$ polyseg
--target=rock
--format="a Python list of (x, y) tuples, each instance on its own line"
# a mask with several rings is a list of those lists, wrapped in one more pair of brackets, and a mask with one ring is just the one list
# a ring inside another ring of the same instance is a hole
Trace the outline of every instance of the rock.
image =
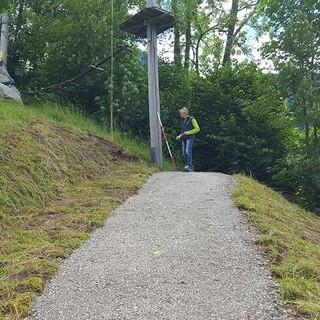
[(17, 102), (23, 103), (21, 97), (20, 93), (16, 87), (12, 85), (10, 86), (0, 83), (0, 97), (2, 97), (6, 99), (13, 100)]
[(13, 84), (14, 82), (14, 81), (10, 76), (7, 70), (2, 66), (0, 66), (0, 83), (7, 85), (9, 84)]
[(23, 103), (21, 97), (19, 90), (13, 85), (14, 81), (10, 76), (7, 70), (2, 66), (0, 66), (0, 97), (2, 97), (6, 99), (13, 100), (20, 103)]

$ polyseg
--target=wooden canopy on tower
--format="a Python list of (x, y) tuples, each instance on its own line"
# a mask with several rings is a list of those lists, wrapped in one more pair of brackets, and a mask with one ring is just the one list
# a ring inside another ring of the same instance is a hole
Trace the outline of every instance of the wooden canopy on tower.
[(147, 25), (152, 24), (156, 26), (156, 31), (158, 35), (168, 29), (173, 27), (175, 23), (175, 19), (174, 15), (167, 11), (157, 7), (149, 7), (144, 9), (124, 22), (120, 25), (120, 29), (129, 33), (133, 34), (137, 37), (142, 38), (147, 38)]

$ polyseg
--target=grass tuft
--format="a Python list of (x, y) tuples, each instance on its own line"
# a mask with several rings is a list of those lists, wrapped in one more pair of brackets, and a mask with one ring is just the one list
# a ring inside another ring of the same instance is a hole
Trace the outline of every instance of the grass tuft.
[(257, 243), (265, 247), (269, 255), (272, 271), (278, 279), (280, 286), (280, 292), (284, 300), (295, 307), (298, 313), (305, 319), (320, 319), (320, 218), (311, 212), (308, 212), (289, 202), (280, 194), (248, 177), (241, 175), (236, 176), (238, 184), (233, 191), (233, 195), (236, 205), (240, 208), (246, 210), (249, 220), (260, 232), (260, 236)]

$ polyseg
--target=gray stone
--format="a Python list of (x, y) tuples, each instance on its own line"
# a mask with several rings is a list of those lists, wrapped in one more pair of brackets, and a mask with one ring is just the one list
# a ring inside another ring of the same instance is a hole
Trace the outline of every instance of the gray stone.
[(2, 97), (5, 99), (13, 100), (20, 103), (23, 103), (21, 97), (20, 93), (16, 87), (12, 85), (10, 86), (5, 85), (1, 83), (0, 84), (0, 97)]
[(11, 77), (6, 69), (2, 66), (0, 66), (0, 97), (2, 97), (5, 99), (13, 100), (17, 102), (22, 103), (21, 95), (19, 91), (14, 85), (14, 81)]
[(14, 81), (11, 77), (8, 72), (4, 67), (0, 66), (0, 83), (7, 85), (15, 83), (14, 82)]

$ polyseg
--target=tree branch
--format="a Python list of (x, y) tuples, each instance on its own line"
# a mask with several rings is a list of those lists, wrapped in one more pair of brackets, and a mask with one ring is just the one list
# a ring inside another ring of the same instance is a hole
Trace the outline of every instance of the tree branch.
[(262, 1), (260, 0), (259, 0), (254, 4), (254, 8), (247, 17), (243, 19), (235, 31), (233, 37), (236, 37), (240, 32), (245, 25), (246, 25), (256, 12), (255, 7), (256, 9), (256, 6)]

